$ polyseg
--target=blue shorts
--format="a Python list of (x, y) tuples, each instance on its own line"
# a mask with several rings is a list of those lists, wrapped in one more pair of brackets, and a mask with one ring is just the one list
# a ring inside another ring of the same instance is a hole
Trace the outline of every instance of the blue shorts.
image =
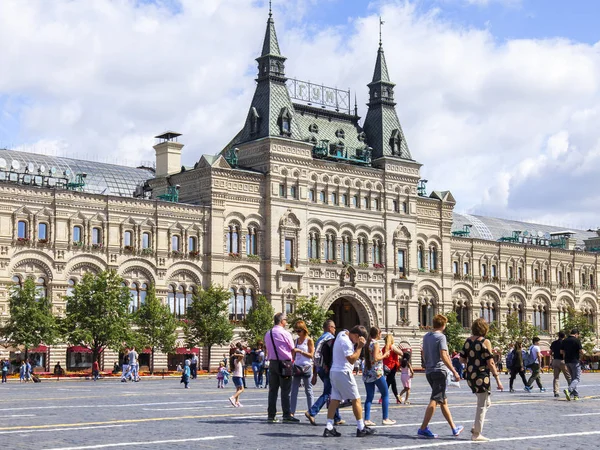
[(238, 377), (234, 376), (232, 377), (233, 383), (236, 387), (241, 387), (243, 386), (243, 382), (242, 377)]

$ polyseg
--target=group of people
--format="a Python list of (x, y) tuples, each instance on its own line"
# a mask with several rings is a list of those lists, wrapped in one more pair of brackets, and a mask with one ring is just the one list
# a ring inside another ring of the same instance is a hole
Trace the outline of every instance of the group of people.
[(123, 359), (123, 366), (122, 371), (121, 382), (125, 382), (129, 381), (138, 382), (140, 381), (139, 372), (139, 356), (137, 352), (133, 346), (128, 352), (125, 353)]

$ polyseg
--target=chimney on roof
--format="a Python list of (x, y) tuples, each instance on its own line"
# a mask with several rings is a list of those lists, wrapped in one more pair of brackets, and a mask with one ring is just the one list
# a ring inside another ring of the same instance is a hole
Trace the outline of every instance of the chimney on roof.
[(167, 131), (155, 137), (159, 142), (153, 147), (156, 153), (156, 177), (164, 177), (181, 171), (181, 151), (184, 145), (176, 141), (181, 134), (171, 131)]

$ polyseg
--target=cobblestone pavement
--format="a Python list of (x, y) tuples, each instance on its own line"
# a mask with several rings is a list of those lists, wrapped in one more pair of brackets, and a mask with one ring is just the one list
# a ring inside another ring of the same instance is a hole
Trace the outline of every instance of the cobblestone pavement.
[[(543, 383), (550, 391), (541, 394), (537, 388), (531, 393), (523, 392), (520, 382), (516, 393), (494, 392), (484, 432), (493, 442), (482, 444), (471, 444), (469, 430), (473, 424), (475, 396), (464, 386), (449, 392), (451, 409), (456, 423), (465, 425), (465, 433), (455, 439), (438, 410), (430, 427), (441, 436), (435, 440), (417, 439), (416, 434), (429, 397), (425, 376), (415, 375), (411, 406), (392, 404), (389, 417), (398, 421), (395, 426), (377, 427), (377, 436), (361, 439), (355, 438), (355, 424), (349, 407), (341, 411), (348, 424), (337, 428), (344, 435), (338, 439), (321, 437), (325, 422), (325, 412), (317, 416), (318, 426), (311, 426), (300, 412), (301, 423), (296, 425), (266, 423), (267, 391), (250, 387), (252, 383), (248, 377), (248, 388), (241, 398), (242, 408), (233, 408), (227, 400), (234, 390), (231, 384), (223, 390), (216, 388), (214, 377), (192, 380), (191, 389), (183, 390), (178, 378), (150, 380), (125, 384), (114, 380), (86, 381), (44, 381), (39, 384), (22, 384), (12, 381), (0, 387), (2, 403), (0, 433), (3, 449), (99, 449), (110, 448), (163, 449), (235, 448), (256, 449), (314, 448), (407, 449), (444, 447), (469, 448), (474, 445), (492, 449), (595, 449), (600, 438), (600, 374), (584, 374), (580, 390), (582, 401), (568, 403), (562, 394), (560, 399), (553, 398), (551, 376), (543, 375)], [(375, 404), (371, 420), (381, 423), (381, 409)], [(302, 396), (297, 404), (304, 409), (306, 399)], [(508, 377), (503, 375), (502, 379), (508, 389)], [(319, 383), (315, 389), (318, 396), (322, 388)]]

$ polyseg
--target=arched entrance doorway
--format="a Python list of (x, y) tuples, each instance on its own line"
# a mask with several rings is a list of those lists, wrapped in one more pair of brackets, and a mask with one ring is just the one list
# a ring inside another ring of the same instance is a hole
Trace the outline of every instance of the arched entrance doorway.
[(337, 298), (330, 307), (330, 310), (334, 313), (332, 317), (338, 330), (346, 329), (350, 329), (356, 325), (361, 324), (358, 312), (350, 300), (345, 298)]

